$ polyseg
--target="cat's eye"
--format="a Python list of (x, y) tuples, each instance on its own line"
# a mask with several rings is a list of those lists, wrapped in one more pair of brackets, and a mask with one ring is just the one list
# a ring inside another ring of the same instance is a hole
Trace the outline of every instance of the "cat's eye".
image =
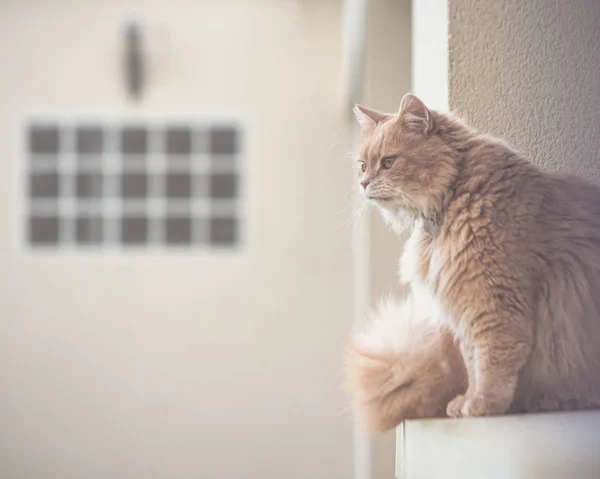
[(362, 161), (359, 161), (360, 169), (362, 173), (366, 172), (367, 166), (366, 162)]
[(382, 159), (382, 165), (385, 169), (389, 169), (395, 163), (396, 159), (396, 157), (387, 157)]

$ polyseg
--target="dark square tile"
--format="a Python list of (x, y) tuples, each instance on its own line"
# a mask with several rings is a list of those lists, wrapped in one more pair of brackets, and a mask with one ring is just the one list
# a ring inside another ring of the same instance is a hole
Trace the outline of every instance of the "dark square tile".
[(101, 216), (79, 216), (76, 220), (76, 242), (82, 244), (94, 244), (101, 243), (103, 238), (103, 221)]
[(59, 195), (59, 190), (60, 178), (58, 173), (32, 173), (30, 176), (30, 195), (34, 198), (57, 198)]
[(59, 152), (60, 146), (60, 133), (58, 127), (52, 126), (32, 126), (29, 131), (29, 148), (30, 152), (40, 154), (55, 154)]
[(237, 152), (238, 146), (238, 138), (237, 131), (232, 128), (216, 128), (211, 130), (210, 135), (210, 152), (218, 154), (232, 154)]
[(101, 173), (78, 173), (76, 179), (76, 195), (80, 198), (100, 198), (103, 194), (103, 178)]
[(194, 183), (194, 197), (205, 198), (210, 196), (210, 176), (206, 175), (195, 175), (193, 179)]
[(165, 221), (165, 239), (168, 244), (190, 244), (192, 241), (192, 222), (190, 217), (180, 216), (182, 217), (167, 217)]
[(76, 131), (76, 151), (80, 154), (99, 154), (103, 152), (104, 140), (104, 133), (101, 127), (93, 127), (79, 127)]
[(165, 193), (167, 197), (172, 198), (187, 198), (191, 197), (191, 176), (188, 174), (172, 173), (166, 175), (165, 179), (166, 183)]
[(206, 244), (209, 242), (210, 222), (207, 218), (195, 218), (194, 220), (195, 242), (199, 244)]
[(52, 216), (54, 217), (31, 217), (29, 223), (29, 239), (31, 244), (35, 245), (56, 244), (59, 242), (60, 230), (60, 223), (58, 217)]
[(148, 193), (148, 178), (146, 174), (142, 173), (124, 173), (121, 178), (121, 195), (125, 198), (145, 198)]
[(125, 154), (145, 154), (148, 150), (148, 135), (147, 130), (143, 127), (125, 127), (121, 132), (121, 151)]
[(210, 196), (214, 198), (221, 199), (233, 198), (233, 197), (237, 196), (237, 176), (232, 174), (212, 174), (210, 180)]
[(146, 217), (136, 216), (129, 216), (121, 218), (121, 239), (124, 244), (143, 244), (148, 242), (148, 220)]
[(191, 132), (189, 128), (168, 128), (166, 131), (166, 152), (169, 154), (174, 154), (189, 155), (192, 149)]
[(222, 245), (232, 245), (236, 243), (238, 235), (237, 226), (237, 220), (234, 218), (212, 218), (210, 225), (210, 243), (217, 246)]

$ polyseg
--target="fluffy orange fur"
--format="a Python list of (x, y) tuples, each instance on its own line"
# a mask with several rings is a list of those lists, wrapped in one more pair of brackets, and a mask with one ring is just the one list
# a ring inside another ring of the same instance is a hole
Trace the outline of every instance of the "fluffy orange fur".
[(381, 305), (377, 313), (373, 314), (366, 329), (354, 335), (347, 351), (347, 388), (351, 395), (354, 409), (363, 429), (368, 432), (375, 433), (394, 427), (405, 419), (444, 416), (448, 401), (465, 390), (467, 377), (465, 368), (453, 335), (430, 318), (418, 315), (410, 299), (395, 302), (391, 299)]
[(388, 221), (398, 230), (410, 223), (411, 234), (400, 262), (400, 279), (411, 287), (406, 301), (382, 308), (367, 331), (354, 336), (347, 351), (347, 375), (354, 406), (368, 430), (375, 432), (395, 426), (404, 419), (447, 415), (456, 417), (600, 407), (600, 189), (574, 176), (545, 172), (510, 148), (503, 141), (481, 134), (453, 116), (428, 109), (417, 97), (406, 95), (397, 114), (385, 114), (357, 106), (356, 113), (365, 133), (359, 161), (359, 179), (364, 197), (378, 205)]

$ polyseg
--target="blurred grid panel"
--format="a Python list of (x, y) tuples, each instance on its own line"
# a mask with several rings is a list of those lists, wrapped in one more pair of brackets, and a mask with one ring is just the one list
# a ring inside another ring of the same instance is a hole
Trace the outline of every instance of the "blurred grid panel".
[(33, 121), (27, 127), (26, 201), (28, 206), (26, 222), (27, 240), (31, 247), (58, 248), (153, 248), (236, 247), (240, 241), (240, 201), (241, 131), (237, 125), (210, 125), (191, 122), (63, 122)]

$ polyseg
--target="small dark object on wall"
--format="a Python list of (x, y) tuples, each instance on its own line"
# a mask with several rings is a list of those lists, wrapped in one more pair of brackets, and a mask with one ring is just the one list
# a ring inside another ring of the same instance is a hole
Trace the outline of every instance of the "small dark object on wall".
[(137, 100), (141, 98), (145, 81), (144, 76), (143, 36), (141, 26), (135, 22), (131, 22), (126, 26), (125, 33), (125, 68), (127, 92), (132, 99)]

